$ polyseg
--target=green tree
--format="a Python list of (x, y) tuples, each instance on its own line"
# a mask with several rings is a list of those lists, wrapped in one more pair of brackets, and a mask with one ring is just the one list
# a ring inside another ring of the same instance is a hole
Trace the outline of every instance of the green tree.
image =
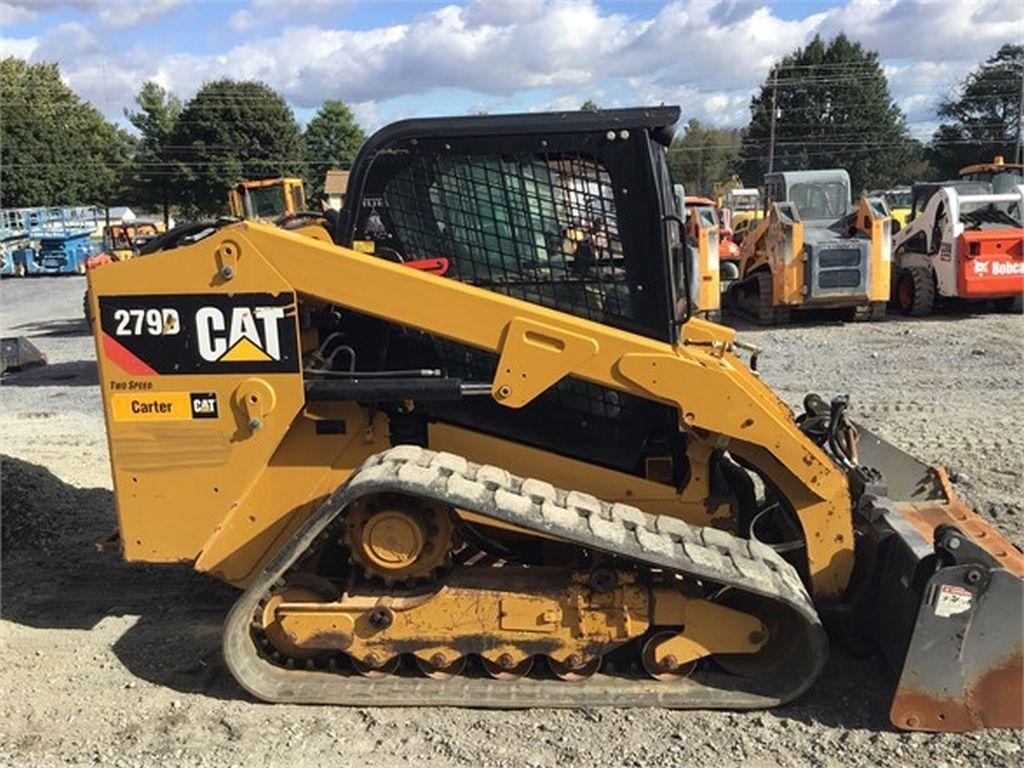
[(132, 145), (132, 137), (107, 121), (93, 106), (82, 100), (62, 82), (58, 65), (53, 63), (30, 63), (12, 56), (0, 62), (0, 205), (8, 207), (99, 204), (112, 204), (122, 194)]
[(326, 172), (331, 169), (349, 170), (356, 154), (367, 136), (358, 124), (352, 111), (347, 104), (339, 100), (326, 100), (308, 124), (304, 136), (308, 160), (306, 179), (311, 201), (322, 197)]
[(179, 201), (186, 215), (218, 214), (226, 210), (227, 188), (243, 180), (300, 175), (304, 168), (305, 151), (302, 135), (291, 110), (282, 97), (266, 85), (258, 82), (242, 82), (225, 79), (204, 85), (182, 110), (171, 137), (175, 159), (174, 183)]
[(155, 82), (147, 81), (142, 86), (135, 100), (139, 111), (125, 110), (125, 116), (140, 134), (132, 164), (132, 178), (133, 196), (139, 203), (149, 206), (158, 206), (162, 209), (165, 223), (169, 222), (169, 210), (174, 188), (172, 176), (174, 155), (171, 142), (177, 119), (182, 109), (180, 100), (167, 92)]
[(593, 99), (587, 98), (582, 104), (580, 108), (581, 111), (590, 112), (596, 112), (600, 111), (600, 107)]
[(973, 163), (989, 161), (996, 155), (1019, 159), (1024, 153), (1021, 132), (1021, 102), (1024, 85), (1024, 45), (1005, 44), (996, 53), (968, 75), (954, 96), (942, 101), (938, 108), (938, 116), (944, 120), (933, 135), (931, 154), (934, 163), (943, 177), (953, 177), (961, 167)]
[(886, 78), (875, 51), (866, 51), (841, 33), (828, 43), (816, 36), (806, 47), (787, 56), (770, 72), (759, 93), (751, 100), (751, 120), (743, 139), (743, 176), (748, 184), (759, 185), (769, 166), (773, 105), (775, 114), (774, 171), (836, 168), (848, 170), (855, 192), (867, 186), (878, 187), (912, 180), (910, 170), (920, 159), (920, 146), (909, 138), (903, 114), (891, 98)]
[(668, 163), (673, 181), (683, 184), (687, 194), (714, 195), (714, 184), (727, 180), (738, 169), (743, 132), (739, 129), (705, 126), (692, 117), (674, 139), (668, 153)]

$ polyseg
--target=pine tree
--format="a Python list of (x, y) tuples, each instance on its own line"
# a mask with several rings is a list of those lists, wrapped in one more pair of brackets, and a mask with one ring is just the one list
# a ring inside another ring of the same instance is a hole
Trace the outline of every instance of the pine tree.
[(280, 95), (263, 83), (222, 80), (204, 85), (182, 110), (171, 138), (175, 151), (174, 155), (176, 195), (187, 215), (218, 214), (227, 209), (227, 188), (244, 180), (300, 175), (304, 169), (305, 149), (301, 133), (290, 108)]
[(306, 179), (310, 200), (317, 200), (322, 196), (326, 171), (333, 169), (346, 170), (350, 168), (357, 152), (366, 139), (366, 135), (358, 124), (352, 111), (347, 104), (339, 100), (326, 100), (308, 124), (304, 136), (308, 160)]
[(891, 98), (886, 77), (875, 52), (866, 50), (841, 34), (827, 43), (817, 36), (805, 47), (784, 58), (767, 76), (759, 93), (751, 100), (751, 119), (743, 141), (743, 177), (748, 184), (759, 185), (768, 169), (773, 102), (775, 107), (774, 171), (839, 168), (849, 171), (855, 194), (866, 186), (884, 186), (912, 180), (909, 175), (919, 170), (920, 146), (909, 137), (903, 113)]
[(125, 110), (125, 116), (139, 132), (140, 137), (132, 163), (132, 177), (133, 197), (143, 205), (161, 207), (166, 224), (169, 219), (169, 209), (174, 195), (173, 172), (173, 149), (171, 142), (177, 119), (182, 109), (180, 100), (167, 92), (155, 82), (147, 81), (143, 85), (135, 99), (139, 109), (135, 112)]
[(943, 120), (932, 139), (932, 159), (943, 177), (954, 177), (960, 168), (968, 164), (990, 161), (994, 155), (1004, 155), (1008, 162), (1019, 161), (1024, 152), (1021, 131), (1021, 102), (1024, 85), (1024, 45), (1005, 44), (994, 55), (969, 74), (954, 97), (944, 100), (937, 110)]

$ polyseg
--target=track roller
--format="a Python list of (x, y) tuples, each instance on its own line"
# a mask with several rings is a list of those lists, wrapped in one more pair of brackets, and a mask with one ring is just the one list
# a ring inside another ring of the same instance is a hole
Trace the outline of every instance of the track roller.
[(447, 680), (462, 674), (466, 666), (467, 657), (463, 656), (449, 662), (442, 654), (436, 654), (429, 660), (425, 660), (417, 656), (414, 661), (421, 673), (430, 678), (437, 680)]
[(527, 675), (532, 669), (534, 662), (534, 657), (528, 657), (516, 664), (508, 654), (504, 654), (495, 661), (491, 661), (485, 657), (481, 657), (482, 666), (487, 674), (494, 679), (504, 681), (517, 680)]

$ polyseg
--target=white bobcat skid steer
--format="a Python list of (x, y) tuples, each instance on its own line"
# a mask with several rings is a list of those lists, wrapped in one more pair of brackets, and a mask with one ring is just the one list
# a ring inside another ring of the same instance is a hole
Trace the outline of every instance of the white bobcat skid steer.
[(989, 185), (969, 182), (950, 182), (946, 184), (919, 184), (914, 187), (912, 218), (893, 238), (893, 301), (904, 314), (919, 316), (929, 314), (939, 299), (994, 300), (1002, 309), (1019, 308), (1024, 288), (1024, 227), (1021, 222), (1024, 211), (1024, 184), (1007, 194), (991, 194)]

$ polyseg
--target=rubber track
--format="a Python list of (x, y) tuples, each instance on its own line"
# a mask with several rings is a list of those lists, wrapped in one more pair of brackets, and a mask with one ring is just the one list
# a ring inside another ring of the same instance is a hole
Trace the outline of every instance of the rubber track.
[[(763, 272), (757, 272), (747, 277), (734, 281), (730, 287), (728, 308), (740, 316), (760, 326), (788, 325), (791, 320), (791, 308), (787, 306), (773, 306), (771, 292), (771, 275)], [(744, 288), (753, 284), (757, 286), (753, 300), (748, 303)]]
[[(809, 596), (794, 569), (767, 546), (714, 529), (692, 526), (670, 517), (649, 515), (632, 506), (606, 503), (584, 493), (566, 491), (534, 479), (520, 479), (497, 467), (472, 463), (459, 456), (412, 446), (399, 446), (371, 457), (329, 498), (241, 596), (227, 617), (222, 643), (227, 665), (242, 687), (256, 697), (270, 702), (323, 703), (363, 706), (425, 705), (509, 708), (542, 707), (653, 706), (677, 708), (753, 708), (777, 705), (798, 696), (814, 682), (826, 661), (827, 640)], [(327, 670), (282, 668), (260, 655), (249, 629), (259, 603), (311, 546), (330, 533), (328, 526), (354, 499), (384, 492), (398, 492), (434, 500), (656, 568), (668, 569), (770, 599), (785, 630), (761, 677), (745, 678), (712, 669), (699, 670), (691, 678), (672, 683), (599, 674), (581, 682), (525, 678), (513, 682), (465, 676), (442, 681), (398, 674), (377, 680)]]

